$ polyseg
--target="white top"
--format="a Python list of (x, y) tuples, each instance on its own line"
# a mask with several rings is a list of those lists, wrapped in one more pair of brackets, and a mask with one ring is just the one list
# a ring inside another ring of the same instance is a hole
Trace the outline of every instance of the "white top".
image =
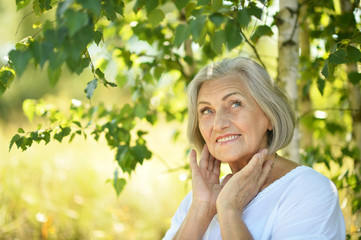
[[(299, 166), (277, 180), (262, 191), (252, 200), (244, 210), (242, 217), (250, 232), (255, 240), (268, 240), (272, 239), (279, 240), (299, 240), (303, 239), (312, 240), (344, 240), (346, 235), (345, 230), (345, 224), (341, 209), (340, 209), (337, 189), (333, 183), (326, 177), (311, 168), (304, 166)], [(178, 230), (184, 219), (192, 202), (192, 193), (189, 193), (183, 200), (172, 219), (172, 223), (163, 240), (170, 240)], [(218, 220), (216, 215), (211, 222), (202, 240), (214, 240), (222, 239)]]

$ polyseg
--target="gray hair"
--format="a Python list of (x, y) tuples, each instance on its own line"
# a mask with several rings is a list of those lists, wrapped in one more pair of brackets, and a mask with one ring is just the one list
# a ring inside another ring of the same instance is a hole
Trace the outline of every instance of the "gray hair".
[(279, 87), (269, 75), (265, 69), (255, 62), (247, 58), (240, 57), (234, 58), (227, 58), (219, 62), (213, 63), (206, 66), (201, 69), (190, 83), (187, 90), (188, 102), (188, 126), (187, 133), (190, 144), (200, 152), (204, 146), (205, 142), (200, 132), (198, 124), (197, 103), (199, 90), (203, 82), (217, 79), (231, 75), (238, 75), (240, 79), (245, 85), (253, 97), (270, 121), (272, 125), (273, 129), (268, 131), (268, 147), (269, 153), (273, 153), (287, 146), (292, 139), (296, 121), (295, 114), (285, 91)]

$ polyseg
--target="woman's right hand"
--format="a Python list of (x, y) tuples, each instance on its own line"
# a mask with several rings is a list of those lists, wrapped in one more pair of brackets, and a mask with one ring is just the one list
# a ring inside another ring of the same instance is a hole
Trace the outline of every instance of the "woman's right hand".
[(197, 156), (196, 151), (192, 149), (190, 154), (189, 161), (192, 172), (192, 180), (193, 196), (192, 205), (195, 206), (208, 209), (210, 214), (214, 216), (216, 213), (216, 201), (219, 194), (223, 186), (221, 185), (219, 180), (220, 172), (220, 161), (216, 159), (210, 154), (206, 145), (205, 145), (203, 149), (201, 157), (198, 166), (197, 160)]

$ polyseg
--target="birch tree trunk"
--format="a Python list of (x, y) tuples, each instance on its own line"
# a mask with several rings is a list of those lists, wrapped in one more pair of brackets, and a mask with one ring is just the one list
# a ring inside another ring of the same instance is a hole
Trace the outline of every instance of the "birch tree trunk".
[[(298, 35), (298, 4), (297, 0), (279, 0), (279, 12), (277, 16), (277, 23), (279, 32), (278, 43), (278, 80), (286, 85), (285, 88), (291, 99), (297, 115), (297, 97), (298, 93), (297, 88), (298, 71), (299, 59), (298, 52), (299, 48)], [(287, 154), (294, 162), (300, 162), (299, 147), (299, 132), (298, 123), (296, 125), (293, 138), (290, 144), (286, 149)]]

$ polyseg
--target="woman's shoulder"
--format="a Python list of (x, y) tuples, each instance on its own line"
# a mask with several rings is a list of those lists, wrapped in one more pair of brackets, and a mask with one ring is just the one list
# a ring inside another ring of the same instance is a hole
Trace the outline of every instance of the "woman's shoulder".
[(283, 158), (280, 164), (278, 174), (275, 174), (274, 181), (280, 180), (282, 181), (286, 181), (290, 184), (299, 184), (305, 188), (309, 188), (315, 186), (325, 188), (331, 187), (333, 188), (334, 186), (331, 180), (319, 172), (310, 167), (298, 164), (287, 159)]
[(300, 165), (289, 172), (278, 181), (284, 181), (284, 193), (286, 198), (291, 198), (296, 202), (303, 201), (308, 198), (312, 203), (317, 204), (317, 202), (332, 202), (338, 200), (338, 194), (337, 189), (334, 183), (328, 178), (319, 172), (309, 167)]

